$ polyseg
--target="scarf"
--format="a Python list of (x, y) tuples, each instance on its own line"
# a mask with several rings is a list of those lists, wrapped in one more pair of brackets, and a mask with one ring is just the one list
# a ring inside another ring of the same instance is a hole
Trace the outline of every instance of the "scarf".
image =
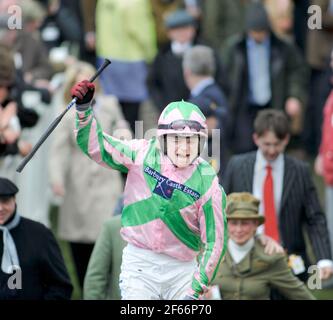
[(3, 253), (1, 263), (1, 270), (5, 273), (9, 274), (13, 272), (13, 267), (15, 266), (19, 267), (19, 261), (16, 248), (15, 243), (11, 235), (10, 230), (14, 228), (18, 225), (20, 221), (20, 217), (18, 213), (14, 213), (14, 217), (8, 224), (4, 225), (0, 225), (0, 230), (2, 230), (3, 234)]
[(231, 239), (229, 239), (228, 244), (228, 249), (231, 256), (233, 260), (236, 264), (240, 263), (252, 248), (253, 248), (254, 244), (254, 239), (252, 236), (252, 238), (248, 240), (245, 244), (241, 245), (239, 245), (236, 243)]

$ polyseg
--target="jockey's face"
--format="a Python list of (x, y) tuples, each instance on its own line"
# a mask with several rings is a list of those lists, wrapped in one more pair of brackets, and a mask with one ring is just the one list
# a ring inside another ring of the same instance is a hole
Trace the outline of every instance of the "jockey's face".
[(176, 135), (167, 135), (167, 154), (169, 158), (176, 167), (182, 168), (186, 167), (192, 163), (198, 156), (199, 146), (199, 138), (196, 134), (188, 137)]

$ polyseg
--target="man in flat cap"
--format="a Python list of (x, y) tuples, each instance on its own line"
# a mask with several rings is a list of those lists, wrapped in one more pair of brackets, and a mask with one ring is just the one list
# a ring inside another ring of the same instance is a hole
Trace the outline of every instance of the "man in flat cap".
[(41, 224), (22, 217), (18, 214), (16, 206), (15, 195), (19, 191), (16, 185), (8, 179), (0, 177), (0, 273), (0, 300), (32, 299), (37, 300), (52, 299), (70, 299), (72, 290), (72, 286), (58, 245), (51, 231)]
[[(231, 111), (231, 125), (232, 131), (229, 139), (234, 153), (242, 153), (255, 150), (255, 146), (252, 140), (253, 129), (253, 122), (258, 112), (266, 108), (272, 108), (282, 110), (287, 113), (292, 121), (292, 136), (295, 137), (300, 134), (300, 121), (307, 98), (307, 92), (308, 70), (298, 49), (294, 45), (279, 38), (272, 31), (267, 13), (262, 3), (252, 3), (248, 8), (245, 18), (246, 32), (230, 38), (222, 52), (223, 61), (227, 69), (229, 84), (229, 100)], [(292, 140), (297, 143), (297, 138)]]

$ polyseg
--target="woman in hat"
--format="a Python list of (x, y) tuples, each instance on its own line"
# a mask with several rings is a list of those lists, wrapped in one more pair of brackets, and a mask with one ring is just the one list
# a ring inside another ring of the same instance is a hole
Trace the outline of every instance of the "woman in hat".
[(300, 300), (315, 299), (303, 283), (293, 274), (287, 262), (286, 255), (279, 253), (269, 255), (264, 252), (264, 247), (255, 235), (258, 227), (264, 222), (264, 216), (259, 215), (258, 210), (260, 201), (249, 193), (245, 192), (243, 193), (231, 193), (227, 198), (227, 206), (226, 211), (227, 215), (229, 236), (228, 247), (225, 258), (220, 267), (214, 283), (218, 285), (222, 299), (233, 300), (257, 300), (270, 299), (270, 292), (272, 288), (276, 289), (289, 299)]

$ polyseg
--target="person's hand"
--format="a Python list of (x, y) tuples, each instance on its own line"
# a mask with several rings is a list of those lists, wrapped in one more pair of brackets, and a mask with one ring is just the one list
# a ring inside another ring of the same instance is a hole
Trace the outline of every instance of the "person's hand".
[(270, 237), (263, 234), (259, 236), (259, 240), (264, 247), (264, 252), (269, 255), (275, 254), (278, 253), (284, 253), (284, 249), (283, 248), (280, 244)]
[(321, 155), (320, 154), (316, 157), (314, 165), (314, 169), (317, 175), (322, 176), (323, 176), (323, 160)]
[(20, 132), (12, 130), (13, 129), (8, 128), (2, 131), (2, 141), (6, 144), (12, 144), (16, 142), (20, 135)]
[(303, 121), (302, 117), (303, 117), (302, 107), (302, 103), (296, 98), (291, 97), (287, 99), (285, 106), (285, 110), (289, 117), (290, 117), (291, 123), (290, 125), (291, 129), (291, 133), (294, 135), (298, 135), (301, 133), (303, 126)]
[(19, 154), (23, 157), (27, 156), (30, 152), (32, 149), (32, 144), (30, 142), (26, 141), (19, 140), (18, 143)]
[(292, 118), (294, 118), (300, 116), (302, 111), (302, 105), (300, 101), (296, 98), (291, 97), (287, 99), (285, 106), (285, 110), (288, 115)]
[(55, 195), (58, 196), (63, 197), (65, 194), (65, 189), (63, 185), (59, 183), (54, 183), (52, 186), (52, 190)]
[(319, 270), (319, 275), (321, 280), (326, 280), (332, 277), (333, 273), (333, 268), (328, 266), (329, 267), (320, 267)]
[(7, 104), (6, 108), (0, 108), (0, 130), (3, 130), (7, 128), (12, 117), (16, 116), (17, 112), (17, 106), (16, 102), (12, 101)]
[(92, 51), (96, 49), (96, 40), (95, 33), (93, 32), (87, 32), (85, 35), (85, 45), (88, 51)]
[(72, 97), (75, 97), (79, 100), (75, 103), (79, 105), (84, 104), (88, 104), (93, 98), (95, 89), (95, 85), (87, 80), (83, 80), (72, 87), (70, 92), (71, 92)]

